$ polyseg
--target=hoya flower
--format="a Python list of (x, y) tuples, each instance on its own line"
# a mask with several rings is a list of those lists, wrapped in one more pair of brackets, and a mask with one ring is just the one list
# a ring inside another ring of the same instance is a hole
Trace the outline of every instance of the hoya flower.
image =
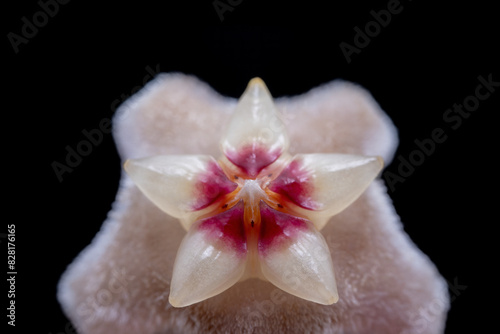
[(217, 162), (213, 157), (204, 155), (166, 155), (126, 161), (125, 168), (135, 182), (148, 198), (167, 214), (180, 219), (188, 233), (181, 244), (174, 266), (169, 301), (174, 306), (187, 306), (218, 294), (243, 279), (254, 277), (261, 278), (296, 296), (325, 305), (332, 304), (339, 300), (330, 253), (324, 238), (319, 231), (331, 217), (346, 208), (365, 190), (384, 165), (381, 158), (342, 154), (298, 154), (292, 157), (287, 153), (289, 139), (265, 84), (257, 77), (251, 81), (235, 109), (221, 143), (223, 155)]
[(259, 80), (252, 82), (240, 101), (221, 96), (195, 78), (178, 74), (162, 74), (120, 107), (113, 123), (113, 135), (127, 172), (123, 173), (116, 201), (101, 229), (93, 241), (70, 265), (59, 282), (58, 297), (64, 311), (80, 333), (337, 333), (442, 333), (449, 304), (446, 283), (430, 260), (415, 246), (404, 232), (381, 179), (377, 178), (383, 160), (390, 163), (397, 144), (396, 129), (368, 92), (356, 85), (340, 81), (324, 85), (300, 96), (276, 99), (274, 105), (265, 87)]

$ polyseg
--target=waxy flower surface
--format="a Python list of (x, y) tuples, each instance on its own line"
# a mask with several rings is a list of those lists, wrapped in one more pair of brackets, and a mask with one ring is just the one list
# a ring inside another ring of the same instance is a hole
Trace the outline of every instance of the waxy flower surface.
[(260, 80), (253, 80), (240, 100), (222, 96), (197, 78), (177, 73), (163, 73), (120, 106), (113, 120), (113, 134), (119, 155), (125, 165), (115, 202), (97, 235), (69, 266), (61, 278), (58, 288), (58, 298), (65, 313), (80, 334), (236, 333), (312, 333), (346, 334), (359, 333), (386, 334), (416, 333), (437, 334), (443, 332), (449, 302), (446, 282), (431, 261), (412, 242), (405, 232), (388, 195), (383, 180), (375, 177), (381, 167), (381, 156), (387, 165), (393, 157), (398, 141), (395, 127), (370, 94), (359, 85), (339, 80), (315, 88), (302, 95), (272, 99)]
[(255, 78), (249, 84), (238, 104), (221, 143), (223, 157), (217, 161), (212, 156), (196, 155), (179, 155), (159, 156), (127, 161), (124, 168), (148, 198), (169, 215), (180, 219), (188, 233), (181, 244), (174, 267), (169, 300), (173, 306), (186, 306), (219, 294), (240, 280), (252, 277), (261, 278), (296, 296), (325, 305), (332, 304), (339, 300), (330, 252), (326, 243), (319, 231), (331, 217), (346, 208), (365, 190), (384, 165), (381, 158), (342, 154), (298, 154), (293, 157), (287, 153), (289, 143), (287, 133), (266, 87), (260, 78)]

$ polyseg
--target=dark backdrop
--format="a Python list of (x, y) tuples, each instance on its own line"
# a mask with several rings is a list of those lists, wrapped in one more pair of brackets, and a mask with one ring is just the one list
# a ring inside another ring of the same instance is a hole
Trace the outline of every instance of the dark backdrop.
[[(76, 168), (59, 180), (51, 165), (55, 161), (64, 161), (67, 145), (74, 148), (84, 137), (82, 131), (98, 128), (102, 119), (112, 117), (115, 106), (143, 82), (148, 73), (177, 71), (196, 75), (224, 95), (239, 97), (251, 77), (262, 76), (274, 96), (292, 95), (304, 92), (322, 83), (338, 78), (356, 82), (367, 88), (390, 116), (399, 130), (400, 142), (395, 161), (386, 170), (401, 177), (402, 161), (421, 157), (416, 141), (428, 140), (437, 127), (445, 131), (446, 139), (403, 177), (395, 182), (390, 195), (410, 237), (429, 256), (452, 286), (450, 293), (453, 299), (447, 325), (447, 333), (463, 332), (465, 328), (486, 328), (496, 314), (495, 309), (483, 303), (497, 300), (495, 276), (490, 271), (498, 261), (494, 226), (498, 224), (497, 208), (497, 127), (500, 86), (476, 106), (473, 99), (481, 76), (499, 83), (498, 20), (493, 9), (481, 4), (436, 4), (429, 1), (401, 1), (399, 6), (388, 0), (364, 3), (322, 5), (305, 2), (272, 6), (248, 0), (207, 1), (203, 4), (177, 2), (163, 6), (142, 4), (116, 5), (60, 0), (58, 7), (31, 0), (20, 3), (4, 11), (4, 95), (8, 103), (4, 110), (4, 176), (9, 185), (5, 192), (5, 224), (16, 224), (16, 330), (31, 328), (38, 333), (63, 333), (68, 323), (55, 299), (56, 283), (65, 268), (81, 250), (91, 242), (109, 211), (117, 190), (121, 167), (112, 137), (109, 133)], [(465, 101), (472, 104), (470, 115), (448, 114), (447, 110)], [(356, 39), (357, 28), (364, 31), (368, 24), (370, 40)], [(347, 58), (340, 47), (343, 42), (357, 48)], [(6, 253), (6, 227), (0, 236), (2, 252)], [(385, 22), (378, 32), (373, 11)], [(380, 12), (389, 6), (393, 13), (390, 20)], [(7, 304), (6, 292), (2, 292), (4, 311)]]

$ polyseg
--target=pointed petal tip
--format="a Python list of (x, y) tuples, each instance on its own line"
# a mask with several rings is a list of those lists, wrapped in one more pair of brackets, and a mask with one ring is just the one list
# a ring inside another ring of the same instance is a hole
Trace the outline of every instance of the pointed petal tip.
[(183, 285), (176, 284), (172, 282), (171, 283), (168, 300), (171, 305), (176, 308), (180, 308), (189, 306), (198, 302), (205, 298), (195, 298), (199, 297), (192, 293), (193, 288), (192, 290)]
[(319, 304), (324, 305), (332, 305), (338, 302), (339, 301), (339, 297), (336, 286), (336, 282), (333, 286), (328, 286), (324, 285), (321, 290), (323, 290), (321, 294), (312, 294), (308, 296), (298, 296), (300, 297)]
[(304, 296), (299, 296), (297, 297), (302, 298), (315, 303), (328, 306), (331, 305), (335, 304), (338, 302), (339, 298), (338, 294), (334, 293), (331, 293), (333, 294), (319, 296), (315, 296), (312, 298), (308, 298)]
[(298, 290), (296, 289), (292, 289), (288, 286), (274, 283), (270, 280), (274, 284), (284, 291), (292, 295), (308, 301), (316, 303), (322, 305), (331, 305), (335, 304), (339, 301), (339, 297), (337, 289), (335, 281), (332, 285), (319, 282), (316, 283), (316, 288), (302, 289)]
[(256, 77), (250, 80), (244, 93), (242, 96), (249, 95), (254, 97), (255, 98), (263, 98), (261, 97), (266, 96), (271, 99), (272, 97), (266, 85), (262, 79), (258, 77)]
[(177, 308), (183, 307), (188, 305), (185, 305), (181, 304), (178, 300), (174, 298), (170, 295), (168, 299), (169, 303), (174, 307)]
[(176, 308), (181, 308), (189, 306), (197, 302), (197, 301), (182, 300), (182, 298), (176, 298), (172, 296), (172, 292), (170, 292), (170, 296), (169, 296), (168, 300), (171, 305)]
[(385, 162), (381, 156), (368, 156), (369, 160), (370, 158), (370, 163), (372, 164), (374, 169), (377, 174), (373, 177), (376, 177), (381, 170), (385, 167)]
[(267, 88), (263, 80), (259, 77), (255, 77), (250, 80), (248, 84), (248, 87), (253, 87), (257, 86)]
[(333, 294), (327, 298), (327, 303), (326, 301), (325, 305), (332, 305), (338, 302), (339, 301), (339, 297), (337, 293), (335, 293)]
[(127, 159), (123, 164), (123, 166), (124, 170), (128, 172), (129, 171), (131, 162), (130, 159)]

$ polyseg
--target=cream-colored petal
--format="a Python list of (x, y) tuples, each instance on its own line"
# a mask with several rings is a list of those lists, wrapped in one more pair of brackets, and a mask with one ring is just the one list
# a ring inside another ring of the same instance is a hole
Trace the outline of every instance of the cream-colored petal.
[(283, 153), (287, 150), (289, 143), (285, 127), (275, 106), (272, 97), (264, 83), (260, 78), (254, 78), (249, 83), (246, 90), (241, 97), (230, 120), (225, 133), (222, 138), (221, 143), (222, 150), (226, 157), (253, 177), (257, 175), (260, 170), (274, 161)]
[(138, 159), (127, 160), (124, 167), (132, 179), (145, 195), (162, 210), (172, 216), (180, 219), (185, 229), (189, 229), (190, 224), (208, 208), (213, 204), (238, 187), (227, 178), (215, 160), (211, 156), (179, 155), (167, 155)]
[(269, 186), (271, 190), (280, 194), (286, 199), (299, 206), (298, 211), (312, 220), (317, 228), (321, 229), (333, 215), (337, 214), (346, 208), (362, 194), (382, 169), (384, 163), (380, 157), (372, 157), (344, 154), (300, 154), (295, 156), (289, 164), (283, 171)]
[(329, 305), (338, 301), (338, 295), (330, 252), (323, 237), (310, 221), (276, 211), (265, 204), (261, 204), (261, 230), (259, 242), (259, 255), (262, 273), (265, 278), (281, 289), (295, 296), (324, 305)]
[(182, 242), (179, 248), (174, 265), (170, 291), (169, 301), (172, 306), (177, 307), (184, 307), (204, 300), (219, 294), (234, 285), (243, 275), (246, 265), (246, 253), (237, 252), (232, 247), (228, 247), (222, 242), (209, 235), (211, 233), (204, 230), (200, 230), (197, 226), (193, 226)]

